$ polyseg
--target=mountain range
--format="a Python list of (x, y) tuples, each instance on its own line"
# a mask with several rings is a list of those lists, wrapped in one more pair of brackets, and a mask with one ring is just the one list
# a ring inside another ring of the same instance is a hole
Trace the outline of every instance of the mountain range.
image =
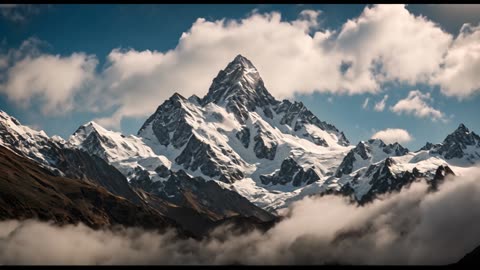
[(350, 197), (354, 203), (367, 204), (382, 194), (397, 191), (415, 181), (426, 181), (434, 190), (447, 174), (466, 174), (480, 159), (480, 137), (462, 124), (439, 144), (428, 143), (418, 151), (412, 151), (397, 143), (387, 144), (377, 138), (351, 145), (345, 134), (333, 125), (319, 119), (301, 102), (275, 99), (269, 92), (255, 66), (245, 57), (239, 55), (215, 76), (205, 97), (192, 96), (187, 98), (176, 93), (162, 103), (144, 123), (136, 135), (126, 135), (106, 129), (92, 121), (81, 126), (66, 140), (30, 128), (4, 112), (0, 110), (0, 139), (1, 191), (0, 218), (38, 218), (62, 223), (83, 222), (94, 227), (117, 224), (143, 226), (149, 228), (175, 227), (184, 234), (200, 237), (220, 224), (231, 222), (261, 228), (269, 228), (278, 220), (280, 211), (304, 197), (331, 194)]

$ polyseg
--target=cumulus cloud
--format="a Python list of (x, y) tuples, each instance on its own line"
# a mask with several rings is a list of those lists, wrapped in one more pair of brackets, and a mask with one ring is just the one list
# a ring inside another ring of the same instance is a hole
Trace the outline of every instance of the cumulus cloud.
[(33, 37), (26, 40), (17, 48), (8, 50), (5, 54), (0, 54), (0, 69), (2, 72), (0, 79), (0, 93), (4, 94), (12, 101), (21, 106), (25, 107), (29, 105), (34, 101), (40, 102), (43, 114), (60, 114), (73, 109), (76, 105), (76, 95), (85, 90), (84, 86), (90, 81), (95, 80), (95, 68), (98, 62), (94, 55), (88, 55), (84, 53), (74, 53), (68, 56), (53, 55), (47, 53), (43, 53), (43, 49), (49, 48), (49, 44), (37, 38)]
[(359, 17), (348, 21), (344, 24), (336, 40), (336, 44), (343, 57), (353, 62), (352, 68), (347, 72), (351, 76), (362, 80), (362, 85), (378, 88), (379, 82), (394, 80), (407, 83), (428, 82), (430, 76), (438, 70), (443, 55), (446, 51), (452, 39), (451, 35), (445, 32), (435, 23), (422, 16), (415, 16), (408, 11), (404, 5), (374, 5), (370, 7), (366, 7)]
[(83, 225), (57, 227), (50, 224), (31, 221), (4, 221), (0, 223), (0, 263), (5, 264), (235, 264), (316, 264), (329, 263), (352, 264), (448, 264), (456, 261), (480, 244), (480, 232), (478, 228), (480, 212), (470, 210), (472, 206), (480, 204), (480, 169), (476, 167), (461, 177), (448, 177), (436, 192), (428, 192), (428, 187), (422, 180), (399, 192), (384, 196), (372, 203), (359, 207), (351, 204), (344, 198), (337, 196), (309, 197), (295, 203), (286, 211), (284, 219), (267, 232), (254, 231), (240, 234), (227, 227), (220, 227), (204, 240), (178, 239), (171, 231), (164, 234), (132, 228), (95, 231)]
[(29, 55), (18, 61), (8, 69), (4, 83), (0, 85), (0, 91), (8, 96), (9, 99), (24, 106), (29, 105), (33, 98), (38, 97), (44, 102), (43, 111), (45, 114), (50, 113), (62, 113), (72, 109), (75, 92), (81, 90), (84, 83), (94, 78), (94, 71), (98, 61), (94, 56), (90, 56), (83, 53), (74, 53), (69, 56), (64, 57), (57, 55), (42, 54), (33, 56)]
[(439, 120), (446, 121), (444, 113), (428, 105), (428, 102), (434, 102), (429, 92), (424, 94), (418, 90), (412, 90), (405, 99), (399, 101), (389, 109), (399, 115), (403, 113), (413, 115), (419, 118), (426, 118), (430, 117), (434, 121)]
[(461, 29), (459, 34), (448, 51), (443, 63), (444, 66), (434, 78), (434, 82), (440, 85), (442, 93), (448, 96), (455, 96), (461, 98), (467, 97), (480, 90), (480, 79), (477, 72), (480, 70), (480, 25), (474, 26), (470, 24), (464, 24)]
[(388, 95), (384, 95), (383, 99), (379, 101), (379, 102), (375, 104), (374, 109), (376, 111), (380, 112), (384, 110), (386, 101), (388, 99)]
[(371, 139), (380, 139), (386, 143), (388, 144), (397, 142), (400, 143), (406, 143), (411, 141), (412, 139), (411, 135), (406, 130), (402, 129), (393, 129), (389, 128), (384, 130), (379, 131), (372, 135)]

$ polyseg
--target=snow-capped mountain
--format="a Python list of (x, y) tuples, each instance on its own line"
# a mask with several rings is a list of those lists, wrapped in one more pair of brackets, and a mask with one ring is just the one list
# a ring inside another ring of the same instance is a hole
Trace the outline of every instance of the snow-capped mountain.
[(463, 171), (462, 167), (458, 168), (459, 159), (469, 163), (476, 162), (479, 137), (462, 125), (441, 144), (435, 145), (429, 144), (417, 152), (411, 152), (397, 143), (386, 144), (380, 140), (370, 140), (351, 146), (343, 133), (334, 126), (319, 119), (300, 102), (278, 101), (267, 90), (262, 79), (254, 65), (244, 57), (239, 55), (220, 71), (203, 98), (194, 95), (188, 98), (176, 93), (158, 107), (142, 126), (135, 137), (106, 130), (94, 123), (89, 123), (79, 128), (69, 140), (71, 145), (103, 158), (123, 173), (132, 184), (155, 189), (158, 194), (162, 194), (172, 173), (182, 170), (192, 177), (216, 181), (219, 185), (237, 192), (259, 206), (271, 210), (282, 208), (306, 194), (333, 192), (352, 194), (359, 203), (369, 201), (377, 195), (399, 189), (420, 177), (432, 180), (439, 166), (447, 166), (454, 171)]
[(311, 194), (332, 191), (347, 195), (353, 195), (356, 201), (363, 203), (367, 202), (381, 194), (397, 190), (420, 178), (426, 180), (433, 188), (437, 185), (437, 181), (442, 180), (445, 174), (465, 174), (475, 164), (480, 162), (480, 153), (479, 136), (469, 130), (461, 123), (456, 130), (447, 136), (443, 143), (435, 144), (429, 143), (416, 152), (411, 152), (397, 143), (387, 145), (378, 139), (359, 142), (357, 146), (349, 151), (337, 169), (336, 173), (321, 185), (315, 184), (303, 190), (299, 197)]
[[(80, 127), (70, 138), (68, 142), (57, 137), (50, 138), (42, 131), (37, 131), (23, 125), (17, 120), (0, 110), (0, 145), (13, 152), (21, 159), (41, 167), (52, 177), (44, 181), (50, 181), (57, 176), (69, 178), (69, 181), (79, 181), (105, 189), (117, 199), (135, 204), (141, 212), (158, 213), (177, 222), (183, 228), (199, 236), (215, 226), (219, 222), (236, 217), (254, 224), (273, 221), (275, 217), (235, 192), (222, 187), (214, 181), (206, 181), (199, 177), (193, 178), (180, 169), (174, 172), (170, 170), (171, 162), (164, 157), (154, 154), (150, 147), (144, 144), (142, 140), (135, 136), (124, 136), (117, 132), (109, 131), (94, 122), (90, 122)], [(80, 201), (83, 195), (88, 202), (97, 200), (93, 193), (86, 193), (82, 195), (71, 195)], [(132, 215), (123, 215), (118, 223), (132, 222)], [(22, 184), (27, 184), (24, 179), (17, 179)], [(2, 162), (0, 170), (7, 169)], [(27, 186), (35, 191), (29, 195), (35, 194), (36, 188)], [(113, 215), (118, 209), (111, 209)], [(72, 194), (62, 194), (58, 196), (68, 196)], [(8, 186), (12, 183), (2, 183)]]
[(51, 138), (43, 131), (37, 131), (27, 126), (22, 125), (17, 119), (0, 110), (0, 144), (17, 153), (21, 153), (30, 158), (53, 170), (56, 167), (51, 167), (52, 155), (54, 155), (51, 149), (57, 147), (61, 147), (65, 142), (61, 137), (55, 136)]
[(139, 130), (138, 135), (156, 154), (164, 156), (172, 162), (171, 169), (176, 170), (182, 169), (192, 175), (217, 180), (225, 186), (234, 190), (261, 206), (274, 208), (283, 204), (285, 198), (292, 196), (304, 186), (334, 173), (342, 158), (349, 149), (349, 143), (344, 134), (331, 124), (321, 121), (300, 102), (278, 101), (267, 90), (257, 70), (249, 60), (239, 54), (225, 69), (219, 72), (205, 96), (201, 98), (194, 96), (186, 98), (177, 93), (158, 107)]
[(454, 132), (447, 136), (443, 142), (439, 144), (434, 144), (428, 143), (420, 150), (427, 150), (433, 155), (437, 154), (441, 156), (450, 162), (457, 164), (473, 164), (480, 160), (480, 136), (469, 130), (464, 124), (460, 124), (458, 128)]
[(48, 170), (55, 175), (64, 176), (94, 183), (103, 187), (114, 194), (119, 195), (128, 199), (134, 203), (140, 203), (140, 199), (137, 194), (133, 191), (122, 174), (101, 158), (73, 148), (64, 140), (57, 136), (50, 137), (43, 131), (37, 131), (21, 124), (18, 120), (4, 112), (0, 110), (0, 144), (21, 156), (26, 157), (36, 162), (42, 167)]
[[(330, 193), (350, 195), (360, 203), (368, 202), (380, 194), (398, 190), (415, 180), (424, 179), (434, 187), (447, 174), (464, 174), (474, 164), (480, 160), (480, 137), (462, 124), (440, 144), (429, 143), (416, 152), (412, 152), (397, 143), (387, 144), (377, 138), (360, 142), (353, 147), (342, 132), (332, 125), (320, 120), (300, 102), (285, 100), (276, 100), (266, 89), (263, 81), (254, 65), (245, 57), (238, 55), (225, 69), (220, 71), (203, 98), (194, 95), (188, 98), (176, 93), (161, 104), (142, 126), (136, 135), (126, 136), (118, 132), (107, 130), (94, 122), (89, 122), (81, 127), (66, 141), (58, 137), (49, 138), (46, 134), (21, 125), (17, 120), (4, 113), (0, 113), (0, 142), (9, 148), (36, 161), (60, 175), (68, 173), (71, 177), (92, 178), (113, 191), (126, 193), (125, 185), (147, 192), (172, 203), (183, 203), (183, 207), (198, 209), (214, 215), (213, 220), (223, 217), (224, 211), (234, 211), (242, 215), (252, 213), (261, 220), (269, 218), (244, 202), (239, 207), (233, 199), (223, 208), (216, 209), (209, 199), (214, 197), (225, 202), (235, 192), (262, 208), (273, 211), (287, 206), (292, 202), (308, 195)], [(116, 180), (104, 181), (106, 171), (123, 174)], [(123, 188), (114, 187), (113, 183), (124, 181)], [(95, 169), (91, 169), (96, 160), (103, 160)], [(196, 199), (194, 204), (188, 199), (193, 193)], [(110, 170), (104, 166), (113, 166)]]

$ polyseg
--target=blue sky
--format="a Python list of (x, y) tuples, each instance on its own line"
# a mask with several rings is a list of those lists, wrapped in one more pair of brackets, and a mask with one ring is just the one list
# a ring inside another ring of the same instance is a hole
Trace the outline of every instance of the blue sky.
[[(321, 119), (333, 124), (343, 131), (352, 143), (368, 139), (376, 132), (390, 128), (406, 130), (412, 138), (402, 139), (402, 144), (414, 150), (424, 145), (426, 141), (439, 142), (462, 122), (479, 134), (480, 130), (480, 112), (479, 79), (471, 75), (480, 65), (480, 52), (471, 54), (478, 44), (479, 6), (410, 5), (389, 10), (362, 5), (76, 5), (0, 6), (0, 108), (26, 124), (66, 138), (80, 125), (93, 119), (127, 134), (135, 133), (154, 109), (176, 90), (186, 96), (193, 94), (203, 96), (216, 73), (241, 52), (257, 66), (269, 89), (276, 97), (295, 99), (303, 102)], [(339, 59), (352, 62), (356, 68), (362, 61), (382, 59), (382, 72), (370, 72), (370, 65), (354, 74), (350, 82), (346, 83), (341, 74), (331, 73)], [(321, 36), (302, 52), (305, 36), (314, 37), (316, 32), (332, 36), (324, 40)], [(377, 111), (372, 107), (388, 94), (383, 110)], [(305, 66), (292, 64), (302, 57), (315, 60)], [(215, 23), (222, 19), (229, 21), (236, 20), (237, 26)], [(282, 14), (279, 23), (270, 17), (272, 12)], [(414, 91), (409, 102), (392, 109)], [(369, 76), (380, 74), (386, 78), (372, 80)], [(469, 23), (461, 37), (459, 33), (464, 23)], [(348, 20), (355, 22), (351, 29), (345, 26)], [(188, 32), (182, 45), (179, 40), (184, 32)], [(408, 61), (402, 55), (410, 55), (417, 55)], [(283, 72), (294, 78), (284, 80)], [(284, 38), (286, 46), (277, 48)], [(269, 33), (276, 37), (263, 39)], [(259, 44), (257, 51), (250, 43)], [(398, 23), (403, 19), (407, 28)], [(388, 30), (382, 29), (382, 25), (389, 25)], [(368, 97), (368, 106), (362, 106)]]

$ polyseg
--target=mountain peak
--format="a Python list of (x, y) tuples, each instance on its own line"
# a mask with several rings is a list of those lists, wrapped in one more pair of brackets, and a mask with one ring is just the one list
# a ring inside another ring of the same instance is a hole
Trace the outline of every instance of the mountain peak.
[(233, 61), (229, 63), (226, 69), (227, 70), (228, 70), (232, 68), (236, 69), (239, 68), (250, 69), (254, 69), (251, 71), (257, 72), (258, 74), (258, 72), (252, 62), (248, 59), (240, 54), (238, 54), (234, 59)]
[(202, 100), (202, 106), (211, 102), (226, 107), (228, 111), (233, 112), (239, 119), (244, 120), (246, 111), (254, 111), (255, 108), (278, 103), (272, 95), (265, 89), (264, 83), (257, 70), (250, 60), (239, 54), (229, 63), (225, 69), (220, 71), (217, 76), (213, 81), (206, 96)]
[(174, 100), (185, 100), (186, 98), (177, 92), (176, 92), (169, 98), (173, 101)]
[(447, 159), (458, 158), (462, 158), (469, 155), (466, 150), (468, 146), (480, 147), (480, 137), (476, 134), (468, 129), (464, 124), (460, 124), (456, 130), (447, 136), (443, 142), (436, 147), (432, 147), (432, 151), (438, 153), (442, 155)]
[(471, 131), (462, 123), (461, 122), (455, 132), (469, 133)]
[(88, 134), (91, 130), (101, 131), (100, 132), (105, 130), (102, 126), (95, 122), (95, 121), (92, 120), (80, 126), (77, 130), (88, 130)]

